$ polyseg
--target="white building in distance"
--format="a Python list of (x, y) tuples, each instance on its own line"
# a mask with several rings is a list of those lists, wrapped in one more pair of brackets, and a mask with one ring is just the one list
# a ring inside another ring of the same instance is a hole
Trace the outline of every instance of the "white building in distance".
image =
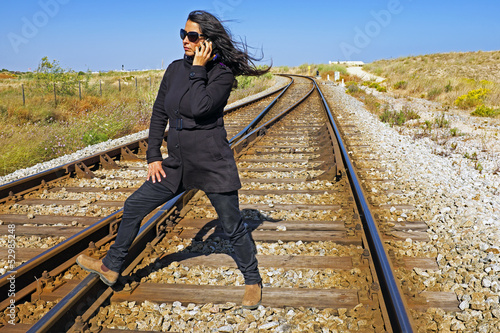
[(364, 62), (362, 61), (329, 61), (329, 64), (339, 64), (344, 65), (349, 67), (350, 66), (363, 66), (364, 64)]

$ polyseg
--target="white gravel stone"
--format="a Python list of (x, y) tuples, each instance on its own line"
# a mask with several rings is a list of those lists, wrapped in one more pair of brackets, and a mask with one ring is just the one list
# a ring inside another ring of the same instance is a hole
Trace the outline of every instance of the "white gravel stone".
[[(454, 291), (461, 302), (460, 309), (480, 314), (474, 327), (466, 326), (466, 331), (495, 331), (498, 327), (498, 320), (491, 320), (492, 315), (484, 300), (492, 296), (499, 297), (500, 245), (500, 119), (471, 117), (469, 112), (453, 109), (444, 112), (450, 127), (441, 129), (433, 128), (434, 137), (422, 135), (422, 127), (418, 124), (442, 116), (444, 108), (440, 104), (416, 98), (395, 98), (387, 93), (379, 93), (371, 89), (365, 89), (389, 104), (390, 109), (401, 110), (404, 106), (418, 113), (421, 118), (406, 125), (393, 127), (380, 121), (379, 117), (366, 110), (363, 103), (345, 93), (345, 88), (326, 84), (321, 87), (327, 98), (335, 99), (335, 103), (330, 103), (340, 125), (348, 124), (355, 127), (356, 132), (363, 135), (349, 136), (354, 129), (347, 129), (346, 139), (370, 147), (365, 149), (362, 158), (377, 158), (373, 166), (386, 168), (386, 172), (373, 175), (394, 179), (390, 189), (399, 190), (402, 194), (390, 198), (390, 221), (403, 217), (396, 208), (396, 204), (407, 204), (417, 208), (411, 212), (406, 212), (405, 221), (421, 220), (427, 223), (430, 242), (391, 242), (391, 246), (399, 244), (398, 254), (407, 255), (414, 253), (425, 255), (431, 252), (435, 254), (439, 268), (439, 274), (427, 278), (425, 271), (414, 271), (420, 281), (421, 291), (429, 290)], [(373, 199), (383, 192), (378, 184), (366, 182), (367, 192)], [(450, 128), (457, 128), (464, 135), (450, 136)], [(351, 155), (355, 160), (362, 154), (351, 146)], [(454, 322), (453, 329), (464, 330), (461, 324)], [(368, 162), (362, 162), (364, 167), (372, 167)], [(477, 163), (481, 164), (482, 170), (477, 169)], [(474, 300), (482, 299), (483, 305)]]
[(467, 301), (463, 301), (459, 304), (459, 308), (462, 310), (468, 309), (469, 307), (469, 302)]
[(232, 326), (230, 325), (226, 325), (218, 328), (218, 332), (232, 333), (234, 330)]
[(28, 168), (18, 170), (10, 174), (0, 177), (0, 185), (1, 185), (38, 173), (57, 167), (58, 167), (71, 162), (109, 149), (122, 144), (147, 137), (148, 135), (148, 130), (144, 130), (139, 132), (116, 139), (110, 140), (86, 147), (71, 154), (69, 154), (44, 162), (40, 163)]
[(258, 329), (268, 330), (278, 326), (280, 324), (277, 322), (270, 322), (259, 326)]

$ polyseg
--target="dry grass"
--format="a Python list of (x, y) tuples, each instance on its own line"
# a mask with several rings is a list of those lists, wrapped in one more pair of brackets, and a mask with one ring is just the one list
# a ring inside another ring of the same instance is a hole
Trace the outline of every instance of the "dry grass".
[[(488, 89), (488, 93), (480, 103), (492, 108), (500, 108), (500, 51), (479, 52), (433, 54), (407, 57), (389, 60), (380, 60), (366, 65), (362, 68), (369, 72), (386, 78), (385, 84), (389, 91), (396, 91), (402, 95), (425, 98), (443, 103), (444, 105), (453, 106), (459, 97), (467, 94), (471, 91), (479, 89)], [(478, 105), (471, 104), (467, 109), (472, 110)]]
[(364, 103), (366, 108), (372, 113), (379, 116), (381, 115), (383, 111), (382, 108), (383, 102), (375, 97), (373, 94), (367, 94), (365, 90), (359, 88), (358, 83), (360, 79), (358, 77), (354, 77), (358, 80), (354, 81), (348, 81), (345, 83), (347, 88), (347, 92), (360, 101)]
[(316, 76), (317, 71), (324, 79), (329, 75), (333, 81), (335, 72), (339, 72), (342, 80), (343, 77), (345, 81), (351, 81), (348, 79), (349, 75), (345, 66), (338, 64), (333, 63), (331, 64), (311, 64), (305, 63), (301, 65), (296, 67), (281, 66), (281, 67), (273, 67), (273, 72), (277, 73), (292, 74), (304, 75), (309, 76)]
[(8, 73), (0, 73), (0, 79), (14, 79), (15, 77), (15, 75)]
[(245, 97), (259, 93), (274, 85), (275, 81), (274, 77), (270, 72), (259, 77), (248, 77), (240, 76), (236, 78), (238, 82), (237, 88), (232, 91), (227, 104), (230, 104)]
[[(71, 96), (57, 96), (57, 105), (55, 105), (53, 93), (42, 93), (29, 87), (37, 85), (32, 78), (0, 79), (0, 151), (0, 175), (4, 175), (20, 169), (70, 153), (89, 145), (148, 129), (152, 106), (164, 71), (153, 71), (149, 73), (109, 73), (92, 75), (80, 101), (78, 94)], [(271, 74), (260, 78), (244, 79), (245, 85), (231, 93), (230, 101), (261, 91), (275, 83)], [(21, 83), (25, 85), (26, 105), (22, 103)], [(99, 80), (102, 84), (102, 97), (99, 91)], [(118, 91), (118, 78), (121, 83), (121, 92)], [(134, 87), (137, 76), (138, 88)], [(152, 79), (150, 88), (149, 75)]]

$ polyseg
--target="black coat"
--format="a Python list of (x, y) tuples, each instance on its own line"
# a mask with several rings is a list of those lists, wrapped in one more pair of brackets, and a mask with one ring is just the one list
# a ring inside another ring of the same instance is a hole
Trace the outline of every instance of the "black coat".
[[(232, 88), (234, 76), (229, 68), (222, 64), (210, 62), (206, 66), (192, 66), (192, 61), (187, 58), (172, 62), (165, 72), (153, 109), (150, 126), (147, 155), (147, 162), (161, 161), (166, 175), (160, 182), (175, 193), (182, 186), (186, 189), (200, 189), (206, 192), (222, 193), (238, 190), (241, 186), (233, 154), (228, 143), (223, 121), (223, 110), (226, 104)], [(167, 140), (168, 157), (163, 159), (160, 150), (167, 122), (170, 124)]]

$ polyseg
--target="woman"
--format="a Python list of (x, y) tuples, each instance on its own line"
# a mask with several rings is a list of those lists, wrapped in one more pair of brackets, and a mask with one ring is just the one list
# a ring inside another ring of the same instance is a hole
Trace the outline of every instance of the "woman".
[[(77, 258), (77, 263), (85, 270), (99, 274), (103, 282), (111, 286), (116, 282), (129, 249), (138, 232), (142, 219), (158, 206), (171, 199), (184, 190), (201, 189), (206, 193), (217, 213), (222, 226), (234, 248), (236, 262), (245, 279), (245, 291), (242, 303), (243, 308), (254, 309), (260, 305), (262, 296), (262, 285), (257, 263), (255, 245), (241, 218), (237, 191), (241, 186), (233, 154), (228, 143), (223, 122), (223, 112), (235, 80), (235, 75), (262, 75), (271, 69), (258, 70), (253, 64), (254, 59), (246, 51), (246, 45), (240, 50), (217, 18), (205, 11), (195, 11), (190, 13), (184, 29), (180, 29), (185, 53), (184, 59), (177, 60), (170, 64), (165, 73), (154, 105), (151, 119), (147, 152), (148, 172), (146, 182), (125, 201), (122, 219), (115, 242), (101, 261), (82, 255)], [(160, 150), (167, 123), (171, 123), (168, 138), (168, 157), (163, 159)]]

